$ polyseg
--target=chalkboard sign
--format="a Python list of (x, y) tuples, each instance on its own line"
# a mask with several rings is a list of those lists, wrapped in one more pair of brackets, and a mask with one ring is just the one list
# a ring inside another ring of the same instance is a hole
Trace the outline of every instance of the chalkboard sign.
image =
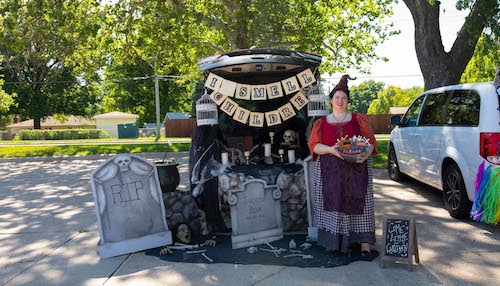
[(384, 267), (384, 262), (388, 260), (395, 261), (407, 261), (410, 272), (412, 270), (413, 256), (415, 256), (416, 263), (419, 263), (417, 239), (416, 238), (416, 232), (415, 221), (413, 217), (405, 216), (384, 216), (383, 225), (383, 248), (381, 260), (381, 266)]

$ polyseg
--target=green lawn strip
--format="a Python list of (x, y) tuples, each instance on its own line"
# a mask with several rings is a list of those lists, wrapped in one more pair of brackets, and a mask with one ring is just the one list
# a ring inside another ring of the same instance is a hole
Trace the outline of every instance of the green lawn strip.
[[(105, 144), (101, 145), (97, 144), (73, 145), (61, 145), (45, 146), (41, 145), (33, 146), (0, 146), (0, 158), (38, 157), (41, 156), (67, 156), (80, 155), (103, 154), (136, 153), (161, 152), (176, 152), (189, 151), (190, 143), (172, 143), (172, 147), (166, 143), (139, 143), (135, 144)], [(377, 147), (379, 154), (373, 156), (373, 168), (383, 169), (387, 167), (387, 156), (388, 140), (377, 140)]]
[(373, 156), (372, 159), (373, 168), (381, 169), (385, 169), (387, 167), (388, 153), (388, 141), (390, 140), (377, 140), (377, 149), (379, 153), (378, 154)]
[(139, 143), (135, 144), (108, 144), (102, 145), (96, 144), (91, 145), (87, 144), (83, 145), (76, 145), (30, 146), (0, 146), (0, 158), (38, 157), (39, 156), (67, 156), (80, 155), (103, 154), (136, 153), (161, 152), (172, 152), (189, 151), (190, 143), (173, 143), (171, 147), (166, 143), (158, 143), (154, 144), (148, 143), (142, 144)]

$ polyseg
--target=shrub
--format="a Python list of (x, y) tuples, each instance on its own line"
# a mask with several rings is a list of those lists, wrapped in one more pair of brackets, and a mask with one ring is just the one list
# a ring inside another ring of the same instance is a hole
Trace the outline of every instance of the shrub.
[(109, 134), (102, 130), (96, 129), (67, 129), (65, 130), (21, 130), (20, 135), (20, 140), (62, 140), (85, 139), (95, 139), (110, 138)]

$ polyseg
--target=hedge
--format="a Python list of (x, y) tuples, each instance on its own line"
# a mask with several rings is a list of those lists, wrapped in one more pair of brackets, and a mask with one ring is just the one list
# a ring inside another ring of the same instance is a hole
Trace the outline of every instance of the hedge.
[(21, 130), (20, 135), (20, 140), (61, 140), (84, 139), (93, 139), (110, 138), (109, 134), (102, 130), (94, 129), (67, 129), (65, 130)]

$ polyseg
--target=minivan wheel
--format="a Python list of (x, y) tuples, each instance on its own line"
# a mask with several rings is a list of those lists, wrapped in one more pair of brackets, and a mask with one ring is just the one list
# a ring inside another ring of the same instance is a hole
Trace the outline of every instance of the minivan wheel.
[(403, 179), (403, 175), (400, 171), (396, 155), (396, 153), (392, 144), (389, 146), (388, 159), (388, 173), (390, 178), (395, 181), (399, 181)]
[(471, 210), (472, 204), (468, 197), (466, 190), (464, 181), (460, 171), (457, 165), (453, 164), (445, 169), (443, 176), (443, 195), (445, 207), (453, 218), (468, 218)]

